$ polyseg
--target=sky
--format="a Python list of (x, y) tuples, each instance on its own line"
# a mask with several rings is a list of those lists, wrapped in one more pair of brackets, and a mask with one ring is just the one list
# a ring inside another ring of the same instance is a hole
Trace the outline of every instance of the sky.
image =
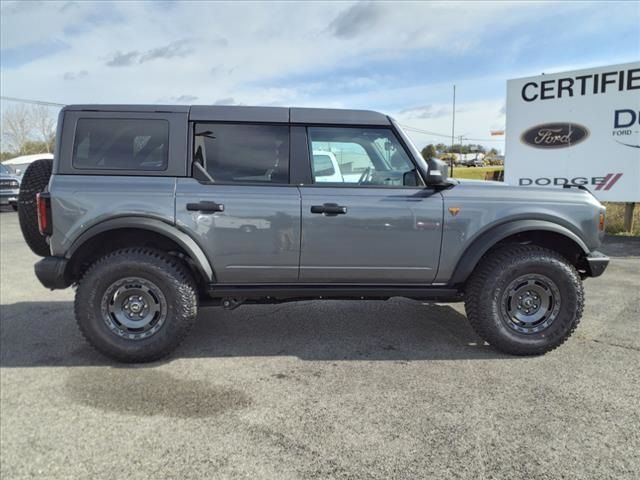
[[(452, 88), (456, 85), (456, 135), (466, 136), (466, 142), (504, 149), (503, 140), (489, 135), (491, 130), (504, 128), (506, 85), (508, 79), (640, 60), (640, 2), (367, 2), (265, 2), (143, 1), (100, 2), (80, 1), (2, 1), (0, 13), (0, 88), (3, 96), (39, 100), (63, 104), (80, 103), (236, 104), (376, 109), (394, 116), (403, 125), (440, 134), (434, 135), (413, 130), (408, 132), (420, 148), (428, 143), (450, 143), (452, 126)], [(3, 99), (3, 108), (12, 103)]]

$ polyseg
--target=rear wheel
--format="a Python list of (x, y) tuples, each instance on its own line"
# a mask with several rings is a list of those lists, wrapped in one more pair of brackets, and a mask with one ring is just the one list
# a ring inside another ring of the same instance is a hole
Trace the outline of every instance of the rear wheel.
[(80, 282), (76, 293), (75, 306), (76, 319), (83, 336), (100, 352), (117, 360), (128, 362), (143, 362), (156, 360), (170, 354), (185, 337), (195, 322), (197, 311), (197, 300), (196, 287), (188, 269), (180, 260), (157, 250), (139, 248), (119, 250), (104, 257), (91, 266)]
[(572, 334), (581, 319), (584, 301), (584, 292), (578, 272), (565, 258), (553, 251), (541, 247), (530, 245), (525, 246), (513, 245), (489, 253), (477, 267), (467, 284), (465, 306), (468, 318), (472, 326), (481, 337), (498, 350), (515, 355), (531, 355), (542, 354), (559, 346)]
[(44, 257), (50, 255), (50, 249), (46, 239), (39, 231), (36, 200), (36, 195), (42, 192), (47, 187), (52, 171), (52, 160), (46, 159), (41, 159), (33, 162), (28, 166), (23, 176), (21, 181), (17, 204), (14, 209), (18, 211), (19, 224), (24, 238), (27, 244), (36, 255)]

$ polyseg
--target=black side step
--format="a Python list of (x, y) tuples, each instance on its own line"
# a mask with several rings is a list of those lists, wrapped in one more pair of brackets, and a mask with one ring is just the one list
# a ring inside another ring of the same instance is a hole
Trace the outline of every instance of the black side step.
[(434, 287), (429, 285), (364, 285), (342, 284), (209, 284), (207, 293), (212, 298), (233, 298), (254, 299), (263, 298), (282, 299), (339, 298), (364, 299), (386, 299), (392, 297), (405, 297), (415, 299), (426, 299), (446, 301), (462, 301), (462, 292), (457, 289), (451, 288)]

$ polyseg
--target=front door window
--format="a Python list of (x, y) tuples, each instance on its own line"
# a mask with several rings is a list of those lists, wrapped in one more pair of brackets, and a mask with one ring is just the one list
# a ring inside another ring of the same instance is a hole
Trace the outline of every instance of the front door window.
[(415, 167), (401, 144), (390, 129), (379, 128), (327, 127), (310, 127), (309, 132), (312, 154), (312, 170), (315, 183), (357, 186), (400, 187), (405, 186), (406, 173), (415, 171)]

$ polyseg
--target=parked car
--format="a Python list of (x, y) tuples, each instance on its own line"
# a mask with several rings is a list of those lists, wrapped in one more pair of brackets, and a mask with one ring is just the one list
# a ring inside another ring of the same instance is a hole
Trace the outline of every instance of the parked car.
[(482, 167), (485, 165), (483, 160), (478, 159), (476, 158), (477, 159), (473, 159), (463, 162), (462, 165), (469, 167)]
[(18, 208), (17, 203), (20, 184), (20, 180), (19, 176), (15, 174), (15, 172), (4, 164), (0, 163), (0, 205), (10, 205), (15, 211)]
[(525, 188), (497, 183), (452, 180), (443, 161), (424, 159), (395, 121), (386, 115), (370, 111), (296, 108), (205, 106), (76, 105), (62, 109), (54, 161), (40, 160), (28, 166), (21, 189), (19, 213), (24, 237), (35, 253), (44, 257), (34, 267), (43, 286), (54, 289), (76, 286), (75, 315), (81, 332), (96, 349), (116, 359), (131, 362), (156, 360), (172, 352), (193, 326), (199, 308), (216, 304), (231, 310), (245, 303), (275, 303), (303, 299), (387, 299), (396, 295), (421, 300), (464, 301), (469, 321), (481, 337), (502, 352), (519, 355), (541, 354), (561, 345), (577, 327), (584, 307), (583, 279), (601, 275), (609, 259), (596, 251), (603, 237), (605, 208), (584, 188)]
[(459, 164), (462, 165), (466, 167), (484, 167), (484, 160), (482, 160), (478, 158), (469, 158), (471, 159), (464, 160)]
[(12, 158), (3, 162), (5, 166), (6, 166), (13, 170), (13, 172), (16, 176), (21, 177), (24, 173), (29, 165), (33, 162), (37, 160), (47, 159), (52, 160), (54, 155), (50, 153), (40, 153), (34, 154), (24, 155)]
[(316, 183), (345, 182), (339, 165), (335, 156), (331, 151), (313, 151), (312, 156), (312, 167)]

